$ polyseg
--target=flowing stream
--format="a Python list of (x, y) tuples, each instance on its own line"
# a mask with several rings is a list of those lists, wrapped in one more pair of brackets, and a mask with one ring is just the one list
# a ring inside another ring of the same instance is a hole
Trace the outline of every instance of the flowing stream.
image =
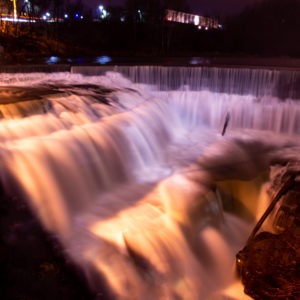
[[(8, 191), (17, 191), (26, 199), (44, 227), (60, 241), (69, 257), (80, 266), (90, 282), (91, 288), (97, 290), (100, 281), (105, 280), (114, 299), (142, 300), (165, 299), (247, 299), (234, 275), (235, 254), (244, 246), (253, 225), (268, 203), (266, 186), (271, 165), (299, 157), (300, 105), (297, 92), (298, 73), (260, 70), (238, 70), (190, 68), (134, 67), (120, 67), (113, 70), (76, 67), (69, 73), (0, 74), (1, 115), (0, 133), (1, 179)], [(229, 122), (225, 135), (221, 135), (226, 118)]]

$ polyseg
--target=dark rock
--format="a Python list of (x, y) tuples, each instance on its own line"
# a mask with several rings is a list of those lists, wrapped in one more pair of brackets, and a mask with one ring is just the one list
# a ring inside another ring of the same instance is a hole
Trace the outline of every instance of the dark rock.
[[(96, 298), (96, 294), (91, 291), (83, 275), (81, 270), (68, 260), (59, 242), (51, 235), (44, 230), (29, 209), (24, 201), (16, 197), (10, 197), (5, 194), (0, 194), (0, 288), (1, 294), (0, 298), (4, 300), (51, 300), (55, 299), (68, 300), (92, 300)], [(108, 299), (104, 296), (96, 299)]]
[[(289, 191), (281, 197), (279, 209), (274, 215), (273, 228), (273, 232), (262, 232), (250, 239), (244, 249), (237, 254), (237, 270), (245, 287), (245, 293), (256, 299), (300, 299), (300, 263), (300, 228), (299, 224), (300, 220), (300, 189), (299, 182), (295, 180), (294, 184)], [(273, 180), (271, 187), (278, 186), (281, 180), (291, 173), (290, 168), (286, 168), (284, 172), (280, 172)], [(297, 168), (292, 171), (298, 173)]]

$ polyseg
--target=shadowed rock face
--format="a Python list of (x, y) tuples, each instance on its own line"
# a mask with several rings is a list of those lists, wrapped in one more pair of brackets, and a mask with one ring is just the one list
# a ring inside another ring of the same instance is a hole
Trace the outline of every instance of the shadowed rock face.
[(51, 95), (59, 93), (61, 93), (58, 89), (54, 89), (46, 87), (0, 87), (0, 101), (1, 105), (6, 104), (10, 104), (23, 101), (27, 101), (41, 99), (45, 96), (47, 95)]
[[(48, 84), (50, 85), (31, 87), (14, 87), (8, 86), (0, 87), (0, 104), (2, 105), (15, 103), (17, 102), (34, 100), (43, 99), (47, 96), (60, 95), (64, 93), (69, 93), (76, 94), (80, 95), (91, 94), (95, 96), (100, 95), (104, 96), (112, 92), (114, 90), (91, 84), (64, 85), (52, 85)], [(105, 102), (105, 98), (95, 98), (102, 102)]]
[[(2, 191), (0, 186), (0, 259), (1, 277), (0, 285), (1, 293), (1, 299), (23, 300), (56, 299), (80, 299), (84, 300), (95, 299), (97, 298), (89, 289), (87, 282), (82, 273), (70, 260), (66, 258), (62, 248), (56, 239), (44, 231), (35, 217), (31, 212), (25, 202), (17, 197), (10, 197)], [(97, 299), (108, 299), (101, 296)]]
[[(299, 299), (300, 291), (299, 265), (300, 259), (300, 208), (299, 204), (300, 194), (300, 185), (298, 180), (296, 179), (292, 188), (280, 199), (280, 206), (275, 215), (273, 223), (273, 233), (263, 231), (249, 241), (245, 248), (237, 254), (237, 268), (240, 276), (245, 287), (245, 292), (255, 299)], [(274, 179), (272, 187), (275, 183), (280, 181), (278, 177)]]
[(21, 117), (26, 117), (31, 115), (47, 113), (51, 108), (51, 103), (48, 98), (55, 98), (57, 99), (71, 95), (75, 95), (87, 97), (93, 101), (104, 104), (109, 105), (107, 95), (113, 92), (114, 90), (91, 84), (63, 85), (50, 85), (31, 87), (0, 87), (0, 118), (9, 119), (13, 119)]

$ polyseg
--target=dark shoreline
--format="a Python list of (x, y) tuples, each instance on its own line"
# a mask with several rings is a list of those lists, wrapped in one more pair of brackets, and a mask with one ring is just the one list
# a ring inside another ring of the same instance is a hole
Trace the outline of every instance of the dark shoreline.
[(300, 71), (300, 58), (280, 57), (228, 57), (224, 56), (220, 57), (204, 56), (176, 57), (115, 57), (105, 56), (112, 60), (106, 63), (101, 64), (96, 62), (97, 57), (76, 58), (70, 59), (68, 58), (58, 57), (59, 61), (58, 63), (45, 63), (50, 57), (44, 57), (29, 59), (25, 62), (19, 63), (11, 63), (4, 61), (0, 64), (0, 73), (11, 73), (32, 72), (31, 70), (36, 69), (34, 72), (70, 72), (73, 67), (81, 66), (82, 67), (103, 67), (126, 66), (145, 66), (180, 67), (191, 67), (232, 68), (259, 69), (282, 70)]

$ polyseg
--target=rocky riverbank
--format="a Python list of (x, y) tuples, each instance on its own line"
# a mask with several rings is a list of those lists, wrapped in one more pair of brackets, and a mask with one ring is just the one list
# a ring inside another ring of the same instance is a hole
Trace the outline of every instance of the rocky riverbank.
[[(253, 233), (244, 249), (237, 254), (237, 267), (243, 283), (245, 287), (245, 293), (256, 299), (299, 299), (300, 293), (299, 263), (300, 261), (300, 207), (299, 203), (300, 195), (300, 162), (295, 163), (291, 163), (283, 167), (278, 167), (274, 176), (269, 190), (270, 198), (274, 200), (274, 210), (270, 206), (270, 211), (265, 214), (266, 219), (256, 228), (259, 231)], [(261, 229), (260, 225), (266, 227)]]

